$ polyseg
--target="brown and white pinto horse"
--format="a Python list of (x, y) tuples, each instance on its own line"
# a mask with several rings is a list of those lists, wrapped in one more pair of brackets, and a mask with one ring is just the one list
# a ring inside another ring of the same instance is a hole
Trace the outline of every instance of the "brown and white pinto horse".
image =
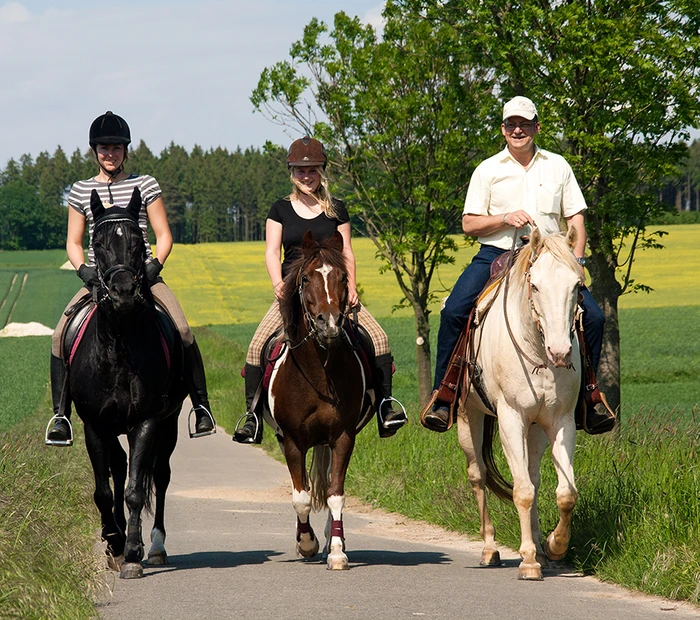
[[(576, 231), (572, 228), (566, 238), (560, 234), (544, 237), (535, 228), (529, 244), (523, 247), (503, 285), (477, 308), (477, 314), (483, 304), (492, 304), (488, 313), (478, 319), (473, 338), (475, 355), (469, 364), (478, 368), (479, 384), (472, 381), (464, 392), (466, 399), (459, 410), (458, 437), (468, 461), (468, 476), (478, 504), (484, 545), (481, 564), (498, 565), (501, 561), (495, 545), (495, 531), (486, 506), (485, 485), (501, 497), (513, 501), (520, 516), (521, 535), (519, 579), (540, 580), (548, 558), (558, 560), (565, 556), (569, 543), (571, 518), (578, 494), (574, 480), (573, 458), (576, 432), (574, 414), (581, 378), (581, 357), (573, 325), (582, 273), (571, 249), (575, 245)], [(552, 448), (552, 458), (558, 478), (556, 501), (560, 514), (559, 523), (542, 546), (537, 510), (541, 460), (549, 442)], [(513, 477), (513, 484), (509, 485), (498, 473), (491, 450), (496, 413), (502, 446)]]
[[(319, 551), (319, 544), (309, 521), (310, 512), (329, 507), (325, 532), (328, 569), (348, 569), (348, 560), (345, 554), (342, 515), (344, 504), (344, 481), (355, 443), (355, 437), (371, 416), (373, 407), (363, 406), (368, 383), (360, 357), (343, 327), (347, 302), (347, 272), (342, 251), (342, 236), (337, 232), (329, 239), (317, 243), (308, 231), (302, 240), (301, 255), (286, 278), (280, 307), (284, 323), (286, 346), (275, 364), (268, 390), (268, 399), (272, 425), (275, 429), (292, 478), (294, 508), (297, 514), (297, 553), (306, 558), (312, 557)], [(309, 475), (306, 466), (306, 454), (313, 447), (313, 457)]]

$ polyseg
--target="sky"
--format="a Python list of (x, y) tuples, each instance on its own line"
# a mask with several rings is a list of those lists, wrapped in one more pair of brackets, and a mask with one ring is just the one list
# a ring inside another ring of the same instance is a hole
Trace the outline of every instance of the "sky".
[(254, 111), (249, 99), (263, 69), (288, 58), (291, 44), (302, 37), (304, 26), (315, 16), (330, 25), (337, 11), (359, 16), (364, 22), (380, 26), (383, 0), (314, 0), (294, 3), (289, 0), (137, 0), (104, 4), (89, 0), (31, 0), (0, 2), (0, 167), (28, 152), (34, 159), (42, 151), (54, 153), (59, 144), (69, 156), (77, 148), (88, 149), (88, 130), (92, 120), (109, 109), (126, 118), (136, 145), (142, 139), (156, 155), (172, 142), (191, 150), (195, 143), (205, 149), (261, 147), (268, 140), (284, 146), (300, 135), (297, 130), (285, 130)]

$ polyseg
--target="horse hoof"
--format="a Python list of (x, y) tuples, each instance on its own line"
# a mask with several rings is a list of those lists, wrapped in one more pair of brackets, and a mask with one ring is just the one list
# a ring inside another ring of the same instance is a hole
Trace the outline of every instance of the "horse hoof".
[(539, 553), (537, 553), (536, 556), (536, 560), (540, 565), (542, 569), (546, 569), (549, 568), (549, 559), (547, 555)]
[(550, 540), (553, 536), (553, 534), (550, 534), (545, 541), (544, 546), (544, 551), (546, 555), (550, 560), (555, 561), (561, 560), (566, 556), (567, 550), (566, 546), (562, 552), (557, 552), (552, 548), (552, 544), (550, 544)]
[(500, 552), (496, 550), (497, 551), (483, 551), (480, 563), (481, 566), (501, 566)]
[(519, 568), (518, 580), (537, 581), (542, 581), (543, 579), (542, 573), (540, 565), (536, 563), (529, 565), (524, 565), (522, 562)]
[(125, 579), (134, 579), (143, 577), (143, 568), (140, 563), (130, 562), (126, 562), (122, 564), (120, 574), (120, 578)]
[(164, 551), (159, 553), (149, 554), (146, 562), (148, 565), (155, 566), (168, 565), (169, 563), (167, 553)]
[(109, 553), (106, 554), (107, 565), (108, 569), (119, 573), (124, 562), (124, 558), (123, 554), (118, 556), (115, 556)]
[(328, 555), (327, 570), (349, 570), (349, 565), (347, 556), (343, 555), (337, 556), (332, 556)]
[(318, 553), (319, 547), (318, 539), (314, 538), (314, 540), (308, 542), (312, 542), (311, 546), (303, 546), (301, 541), (296, 544), (296, 552), (298, 557), (308, 558), (312, 558)]

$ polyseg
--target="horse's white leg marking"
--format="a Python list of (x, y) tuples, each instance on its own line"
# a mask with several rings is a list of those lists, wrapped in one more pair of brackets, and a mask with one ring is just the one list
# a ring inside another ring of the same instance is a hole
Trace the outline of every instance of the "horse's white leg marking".
[(299, 491), (293, 489), (292, 501), (295, 512), (297, 513), (298, 521), (303, 525), (309, 524), (309, 532), (301, 532), (297, 531), (297, 537), (296, 550), (298, 555), (305, 557), (312, 557), (318, 552), (319, 546), (318, 539), (310, 528), (309, 520), (309, 516), (311, 509), (311, 499), (309, 493), (305, 490)]
[(328, 283), (328, 277), (329, 273), (333, 270), (332, 266), (325, 264), (323, 266), (315, 270), (323, 276), (325, 289), (326, 291), (328, 305), (332, 303)]
[(154, 527), (151, 532), (151, 546), (148, 553), (147, 565), (167, 565), (168, 563), (167, 555), (164, 544), (165, 540), (165, 533)]
[(512, 409), (502, 398), (497, 407), (499, 418), (499, 429), (504, 452), (513, 476), (513, 500), (519, 514), (521, 530), (521, 545), (519, 550), (522, 560), (519, 569), (519, 578), (529, 580), (542, 580), (541, 566), (536, 560), (536, 549), (532, 534), (532, 511), (535, 500), (535, 487), (530, 479), (528, 463), (527, 438), (529, 427), (529, 421), (522, 418), (519, 412)]
[(278, 360), (275, 363), (271, 376), (268, 391), (268, 403), (270, 414), (273, 419), (275, 418), (275, 400), (273, 394), (273, 386), (278, 372), (281, 365), (285, 360), (289, 352), (289, 348), (285, 346), (282, 354)]
[(468, 478), (478, 505), (480, 520), (480, 531), (484, 544), (480, 565), (500, 565), (500, 556), (495, 543), (495, 529), (489, 515), (486, 502), (485, 483), (486, 466), (483, 460), (482, 451), (484, 415), (472, 409), (467, 411), (460, 409), (458, 419), (458, 438), (468, 462)]
[[(344, 551), (344, 539), (342, 535), (342, 514), (345, 499), (343, 495), (333, 495), (328, 498), (327, 502), (329, 509), (329, 521), (327, 525), (326, 537), (329, 542), (327, 545), (329, 551), (327, 559), (327, 566), (329, 570), (343, 570), (348, 569), (348, 559)], [(335, 528), (340, 523), (340, 532), (334, 531), (333, 522), (335, 522)]]
[(557, 525), (547, 538), (545, 549), (547, 556), (553, 560), (563, 559), (567, 551), (570, 538), (570, 528), (572, 513), (577, 500), (578, 494), (574, 479), (573, 460), (575, 445), (575, 425), (573, 415), (569, 414), (565, 416), (559, 416), (563, 423), (557, 428), (552, 428), (549, 439), (552, 446), (552, 458), (558, 478), (558, 485), (556, 491), (557, 506), (560, 512), (560, 518)]

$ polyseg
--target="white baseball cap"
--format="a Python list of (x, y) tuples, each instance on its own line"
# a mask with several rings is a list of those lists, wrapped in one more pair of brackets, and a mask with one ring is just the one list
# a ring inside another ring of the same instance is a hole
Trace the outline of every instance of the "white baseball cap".
[(506, 103), (503, 108), (503, 120), (515, 116), (521, 117), (530, 120), (534, 119), (537, 115), (537, 111), (535, 105), (529, 98), (522, 96), (516, 96)]

